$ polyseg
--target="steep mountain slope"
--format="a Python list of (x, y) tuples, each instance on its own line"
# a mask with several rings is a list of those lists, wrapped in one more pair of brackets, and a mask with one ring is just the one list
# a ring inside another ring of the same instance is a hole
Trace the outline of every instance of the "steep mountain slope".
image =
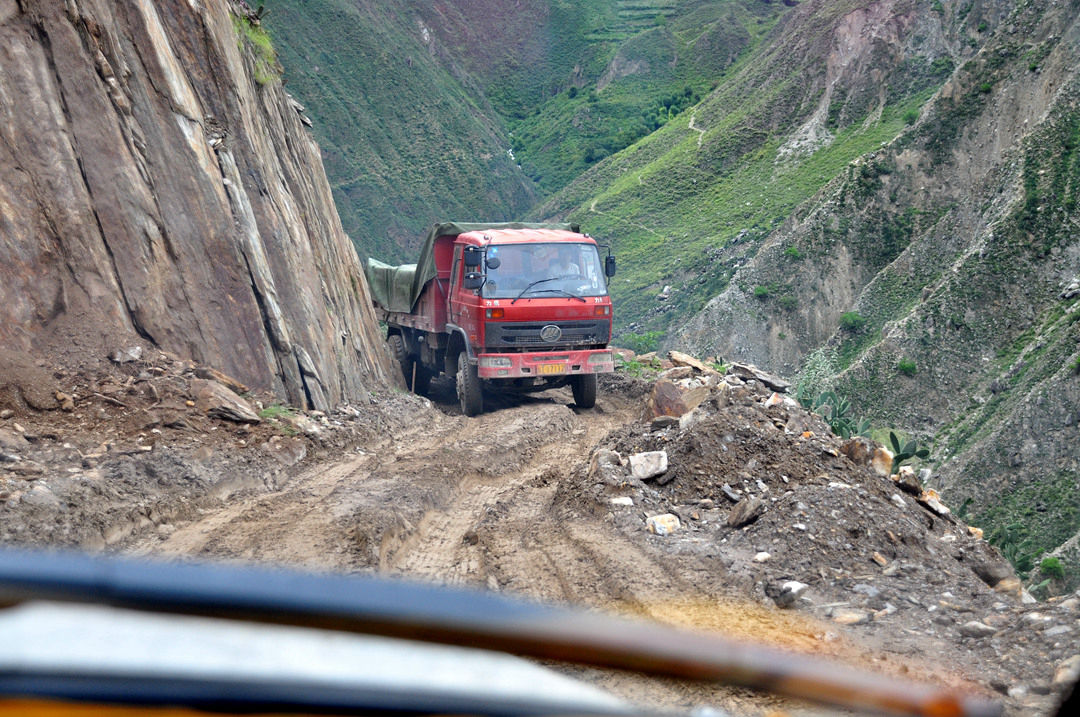
[(542, 195), (557, 191), (590, 166), (658, 128), (706, 94), (723, 71), (771, 27), (786, 5), (755, 0), (585, 0), (581, 2), (462, 0), (443, 2), (344, 0), (270, 0), (265, 17), (286, 68), (290, 88), (305, 104), (321, 146), (343, 223), (361, 252), (387, 259), (410, 260), (428, 224), (448, 218), (479, 220), (520, 219)]
[(345, 230), (363, 252), (387, 260), (412, 260), (429, 224), (450, 219), (496, 221), (518, 219), (536, 199), (532, 186), (508, 152), (512, 144), (500, 119), (465, 75), (452, 73), (454, 62), (443, 56), (432, 27), (405, 2), (382, 3), (365, 0), (309, 0), (305, 2), (269, 2), (265, 18), (283, 62), (289, 87), (305, 105), (318, 139)]
[(391, 380), (361, 269), (336, 216), (317, 150), (277, 77), (272, 52), (254, 18), (241, 3), (216, 0), (195, 4), (178, 0), (84, 0), (66, 3), (2, 0), (0, 8), (0, 264), (4, 269), (0, 289), (0, 389), (32, 394), (18, 368), (27, 364), (88, 363), (138, 342), (216, 367), (254, 388), (270, 390), (294, 404), (321, 407), (366, 396), (370, 387)]
[(726, 286), (735, 269), (753, 255), (766, 236), (856, 157), (895, 137), (951, 71), (955, 62), (975, 52), (966, 41), (984, 15), (977, 7), (960, 17), (932, 10), (929, 3), (906, 0), (851, 2), (804, 2), (789, 10), (767, 37), (725, 74), (713, 93), (648, 138), (592, 169), (537, 211), (543, 216), (570, 216), (597, 234), (614, 239), (626, 271), (615, 286), (622, 326), (633, 331), (664, 330), (681, 323)]
[[(811, 393), (831, 387), (850, 398), (855, 410), (876, 424), (897, 426), (934, 441), (937, 477), (951, 504), (962, 507), (1026, 573), (1040, 556), (1080, 530), (1080, 455), (1075, 438), (1080, 392), (1078, 346), (1080, 342), (1080, 252), (1076, 195), (1080, 188), (1080, 76), (1080, 3), (1026, 2), (1010, 13), (1013, 3), (984, 3), (981, 10), (995, 11), (1001, 25), (976, 56), (959, 68), (910, 129), (886, 146), (855, 161), (813, 201), (800, 208), (735, 277), (727, 289), (675, 336), (674, 343), (791, 372), (800, 364)], [(1071, 581), (1080, 580), (1080, 555), (1070, 556)]]

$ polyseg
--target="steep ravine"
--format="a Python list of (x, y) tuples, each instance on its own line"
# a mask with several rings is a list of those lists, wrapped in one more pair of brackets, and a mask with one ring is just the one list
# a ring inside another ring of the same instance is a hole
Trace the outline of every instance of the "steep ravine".
[[(1080, 326), (1076, 196), (1080, 174), (1076, 148), (1080, 137), (1080, 3), (1045, 2), (981, 4), (1009, 11), (972, 60), (963, 63), (904, 133), (892, 142), (852, 163), (845, 172), (768, 237), (760, 253), (734, 276), (729, 288), (681, 330), (673, 343), (684, 349), (752, 362), (792, 375), (799, 369), (814, 392), (831, 386), (850, 399), (854, 411), (874, 424), (907, 430), (931, 446), (936, 488), (1007, 553), (1022, 572), (1038, 566), (1041, 557), (1078, 530), (1080, 463), (1076, 438)], [(1066, 588), (1080, 580), (1080, 562), (1074, 552), (1066, 564)]]
[(272, 55), (258, 46), (261, 29), (245, 5), (229, 0), (67, 0), (62, 3), (33, 0), (0, 0), (0, 266), (0, 346), (43, 364), (86, 362), (139, 342), (214, 366), (256, 389), (271, 390), (289, 403), (319, 408), (365, 397), (367, 389), (390, 378), (358, 258), (338, 220), (316, 145), (303, 126), (295, 103), (284, 91)]

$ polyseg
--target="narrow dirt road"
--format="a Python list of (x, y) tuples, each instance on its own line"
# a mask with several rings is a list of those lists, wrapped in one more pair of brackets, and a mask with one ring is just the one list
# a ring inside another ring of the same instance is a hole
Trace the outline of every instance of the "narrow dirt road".
[[(618, 397), (603, 398), (595, 410), (580, 413), (573, 406), (568, 390), (555, 390), (539, 396), (507, 402), (506, 406), (472, 419), (431, 408), (400, 435), (386, 437), (331, 464), (314, 466), (273, 491), (250, 495), (178, 528), (170, 536), (150, 535), (129, 548), (131, 553), (185, 556), (209, 556), (346, 571), (368, 569), (450, 583), (490, 584), (490, 572), (475, 541), (476, 528), (487, 512), (558, 466), (567, 469), (588, 458), (591, 447), (612, 429), (628, 421), (628, 402)], [(519, 505), (514, 513), (526, 523), (542, 519), (543, 495), (529, 498), (530, 506)]]
[[(821, 628), (814, 620), (714, 598), (724, 591), (708, 559), (692, 560), (697, 569), (628, 538), (612, 524), (613, 517), (577, 505), (564, 494), (565, 478), (584, 469), (593, 448), (609, 433), (639, 418), (641, 401), (615, 393), (602, 396), (593, 410), (576, 410), (567, 388), (525, 398), (497, 401), (491, 411), (473, 419), (454, 414), (446, 396), (403, 431), (328, 464), (315, 465), (277, 488), (230, 501), (167, 535), (151, 534), (128, 546), (127, 552), (143, 555), (232, 559), (346, 572), (368, 571), (451, 584), (460, 584), (656, 619), (678, 625), (721, 630), (729, 636), (820, 649)], [(744, 691), (567, 667), (559, 667), (636, 701), (665, 707), (709, 703), (743, 714), (755, 714), (764, 705), (784, 703)]]

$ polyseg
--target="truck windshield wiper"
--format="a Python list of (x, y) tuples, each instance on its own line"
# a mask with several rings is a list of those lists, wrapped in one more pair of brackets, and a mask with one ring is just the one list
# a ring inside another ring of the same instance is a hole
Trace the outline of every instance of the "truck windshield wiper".
[(578, 300), (583, 303), (587, 303), (585, 299), (582, 297), (573, 293), (563, 289), (551, 288), (546, 288), (537, 290), (539, 292), (555, 292), (560, 293), (564, 295)]
[(536, 280), (527, 285), (511, 302), (513, 304), (527, 293), (530, 289), (538, 284), (556, 280), (557, 280), (561, 277), (550, 277)]

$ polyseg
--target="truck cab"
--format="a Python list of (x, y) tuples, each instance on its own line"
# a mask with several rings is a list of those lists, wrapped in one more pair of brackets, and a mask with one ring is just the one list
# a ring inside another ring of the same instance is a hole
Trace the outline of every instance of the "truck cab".
[[(429, 253), (434, 275), (425, 283), (409, 313), (382, 311), (392, 351), (402, 364), (407, 384), (419, 391), (440, 371), (455, 376), (463, 412), (472, 416), (483, 410), (482, 388), (505, 391), (535, 391), (562, 385), (571, 386), (577, 406), (588, 408), (595, 405), (597, 374), (615, 370), (609, 344), (614, 314), (606, 283), (615, 271), (613, 256), (602, 259), (596, 241), (573, 227), (542, 225), (467, 225), (467, 231), (436, 233), (421, 256)], [(376, 310), (381, 309), (376, 290)]]

